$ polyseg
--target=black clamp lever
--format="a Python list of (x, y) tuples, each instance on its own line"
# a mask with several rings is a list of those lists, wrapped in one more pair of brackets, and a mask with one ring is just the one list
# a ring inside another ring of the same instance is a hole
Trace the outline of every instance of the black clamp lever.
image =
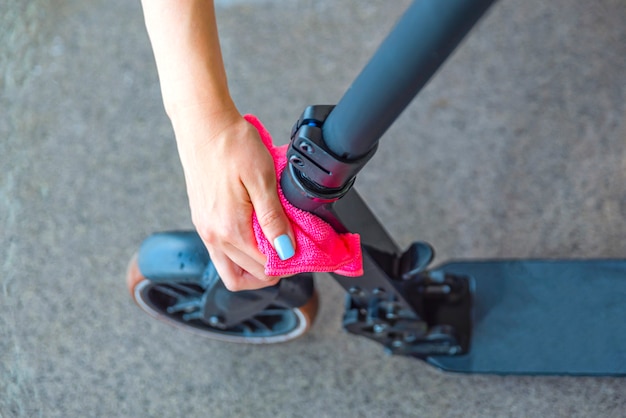
[(364, 156), (355, 160), (348, 160), (335, 155), (331, 152), (325, 144), (323, 136), (323, 124), (335, 106), (329, 105), (315, 105), (306, 108), (292, 129), (291, 136), (291, 142), (287, 152), (288, 168), (292, 182), (310, 197), (331, 201), (337, 200), (347, 193), (352, 186), (356, 175), (376, 152), (376, 146)]

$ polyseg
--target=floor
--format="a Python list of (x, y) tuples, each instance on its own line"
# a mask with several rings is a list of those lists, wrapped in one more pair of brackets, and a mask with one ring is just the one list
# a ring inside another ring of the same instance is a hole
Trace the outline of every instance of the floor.
[[(183, 179), (169, 122), (162, 108), (158, 81), (139, 3), (124, 0), (0, 1), (0, 363), (0, 417), (165, 417), (622, 417), (626, 406), (623, 378), (599, 378), (462, 375), (443, 372), (413, 359), (385, 355), (379, 345), (342, 332), (343, 291), (325, 274), (316, 278), (322, 306), (311, 332), (295, 342), (266, 348), (207, 341), (153, 320), (135, 307), (123, 284), (126, 264), (144, 237), (155, 231), (191, 228)], [(435, 245), (438, 262), (455, 258), (528, 257), (626, 257), (626, 4), (620, 0), (576, 1), (499, 1), (381, 141), (378, 153), (357, 179), (357, 188), (401, 247), (421, 239)], [(223, 0), (216, 3), (225, 59), (233, 96), (241, 111), (258, 114), (278, 142), (286, 142), (292, 123), (307, 104), (336, 103), (409, 2), (304, 0)]]

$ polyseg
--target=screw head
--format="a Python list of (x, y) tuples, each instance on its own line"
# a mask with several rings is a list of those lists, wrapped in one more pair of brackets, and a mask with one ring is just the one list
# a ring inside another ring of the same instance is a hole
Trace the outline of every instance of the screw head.
[(394, 340), (391, 344), (394, 348), (399, 348), (403, 346), (404, 344), (402, 340), (396, 339), (398, 340)]
[(380, 297), (385, 295), (385, 289), (378, 287), (380, 288), (376, 288), (372, 291), (373, 295), (378, 296)]
[(302, 167), (304, 166), (304, 162), (296, 155), (292, 155), (289, 160), (291, 163), (297, 166)]
[(222, 320), (219, 316), (215, 315), (214, 315), (209, 318), (209, 324), (212, 326), (219, 327), (221, 324), (222, 326)]
[(353, 286), (348, 290), (351, 295), (355, 296), (359, 296), (363, 295), (363, 291), (360, 287), (356, 286)]
[(384, 331), (386, 328), (387, 327), (383, 324), (375, 324), (373, 327), (373, 331), (378, 334), (384, 332)]
[(385, 318), (390, 320), (397, 319), (398, 317), (398, 315), (394, 312), (386, 312), (385, 314)]
[(309, 154), (313, 154), (314, 152), (314, 148), (309, 143), (305, 141), (301, 141), (299, 145), (300, 149), (305, 152)]

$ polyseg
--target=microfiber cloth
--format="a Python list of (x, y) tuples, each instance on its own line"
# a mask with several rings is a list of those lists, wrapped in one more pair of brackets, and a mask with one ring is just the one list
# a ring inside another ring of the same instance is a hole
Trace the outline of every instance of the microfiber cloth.
[(246, 115), (245, 119), (257, 129), (264, 144), (268, 149), (274, 161), (278, 187), (278, 194), (286, 214), (290, 221), (296, 240), (296, 250), (294, 256), (284, 261), (279, 258), (273, 247), (262, 231), (256, 215), (253, 215), (253, 227), (259, 250), (268, 258), (265, 267), (265, 274), (269, 276), (282, 276), (308, 272), (331, 272), (350, 277), (355, 277), (363, 275), (362, 254), (359, 235), (350, 233), (338, 233), (326, 222), (314, 215), (295, 207), (288, 202), (280, 188), (280, 175), (287, 165), (286, 154), (288, 145), (274, 147), (270, 134), (256, 117), (252, 115)]

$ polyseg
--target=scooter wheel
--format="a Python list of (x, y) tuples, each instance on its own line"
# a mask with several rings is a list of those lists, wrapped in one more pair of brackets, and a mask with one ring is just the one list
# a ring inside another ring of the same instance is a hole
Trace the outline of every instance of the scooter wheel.
[(317, 314), (319, 304), (317, 293), (313, 292), (313, 296), (301, 307), (288, 307), (272, 305), (259, 312), (252, 317), (235, 326), (225, 329), (212, 326), (209, 321), (201, 319), (188, 319), (184, 313), (178, 312), (169, 313), (168, 308), (175, 304), (177, 296), (185, 292), (197, 292), (202, 290), (195, 284), (176, 283), (170, 284), (153, 282), (145, 278), (140, 271), (136, 254), (131, 260), (127, 269), (126, 280), (127, 286), (131, 296), (137, 305), (149, 315), (161, 321), (198, 335), (221, 341), (254, 344), (270, 344), (290, 341), (304, 335), (311, 327)]

